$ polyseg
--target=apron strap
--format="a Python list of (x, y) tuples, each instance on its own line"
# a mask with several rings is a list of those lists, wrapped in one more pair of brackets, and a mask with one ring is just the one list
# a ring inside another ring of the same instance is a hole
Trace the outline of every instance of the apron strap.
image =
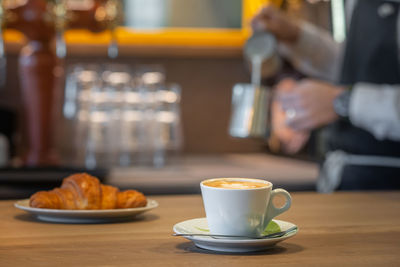
[(379, 156), (361, 155), (347, 154), (346, 152), (340, 150), (336, 150), (328, 153), (325, 161), (323, 164), (318, 177), (317, 184), (317, 191), (321, 193), (331, 193), (335, 191), (339, 186), (342, 180), (342, 176), (343, 172), (345, 166), (349, 165), (366, 166), (387, 167), (391, 167), (400, 168), (400, 158), (392, 157)]

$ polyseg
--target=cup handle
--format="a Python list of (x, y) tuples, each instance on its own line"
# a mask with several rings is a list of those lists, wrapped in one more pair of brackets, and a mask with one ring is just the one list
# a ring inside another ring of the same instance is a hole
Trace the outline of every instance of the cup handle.
[[(285, 190), (280, 188), (272, 190), (267, 210), (265, 221), (264, 222), (266, 228), (268, 224), (274, 217), (286, 211), (290, 208), (291, 204), (291, 197), (289, 193)], [(274, 205), (273, 200), (276, 195), (281, 195), (285, 197), (286, 202), (285, 203), (282, 207), (278, 208)]]

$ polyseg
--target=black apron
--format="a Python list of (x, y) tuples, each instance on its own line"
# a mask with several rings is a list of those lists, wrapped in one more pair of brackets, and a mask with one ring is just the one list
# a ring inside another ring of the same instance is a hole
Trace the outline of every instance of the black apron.
[[(397, 24), (399, 9), (399, 3), (380, 0), (359, 0), (353, 12), (347, 38), (340, 82), (345, 85), (350, 85), (360, 82), (379, 84), (400, 84), (399, 47), (397, 42), (398, 34)], [(400, 143), (388, 140), (379, 141), (370, 133), (354, 126), (345, 120), (340, 120), (330, 126), (330, 135), (328, 141), (328, 150), (342, 150), (350, 154), (373, 155), (400, 157)], [(343, 171), (342, 182), (338, 190), (400, 189), (400, 168), (347, 165)], [(394, 11), (390, 14), (383, 17), (378, 14), (379, 7), (385, 3), (389, 3)]]

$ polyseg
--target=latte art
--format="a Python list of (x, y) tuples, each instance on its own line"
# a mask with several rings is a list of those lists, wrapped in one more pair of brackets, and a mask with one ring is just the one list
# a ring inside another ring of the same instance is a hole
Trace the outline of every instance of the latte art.
[(205, 187), (206, 186), (219, 188), (232, 189), (253, 189), (267, 187), (270, 185), (267, 183), (263, 183), (250, 181), (230, 180), (219, 180), (204, 182)]

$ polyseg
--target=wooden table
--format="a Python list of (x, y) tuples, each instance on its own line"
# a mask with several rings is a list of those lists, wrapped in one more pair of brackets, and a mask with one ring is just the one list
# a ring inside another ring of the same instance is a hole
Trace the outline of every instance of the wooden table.
[(163, 196), (153, 197), (161, 204), (158, 208), (143, 215), (135, 221), (109, 224), (75, 225), (46, 223), (35, 220), (23, 212), (13, 207), (13, 201), (0, 201), (0, 266), (219, 266), (321, 266), (400, 266), (400, 192), (374, 193), (337, 193), (329, 195), (322, 195), (314, 193), (293, 193), (293, 208), (278, 218), (298, 224), (300, 230), (298, 235), (281, 243), (274, 248), (263, 252), (240, 254), (217, 253), (196, 248), (192, 243), (181, 237), (172, 237), (172, 227), (175, 223), (191, 218), (205, 216), (200, 195), (178, 196)]

